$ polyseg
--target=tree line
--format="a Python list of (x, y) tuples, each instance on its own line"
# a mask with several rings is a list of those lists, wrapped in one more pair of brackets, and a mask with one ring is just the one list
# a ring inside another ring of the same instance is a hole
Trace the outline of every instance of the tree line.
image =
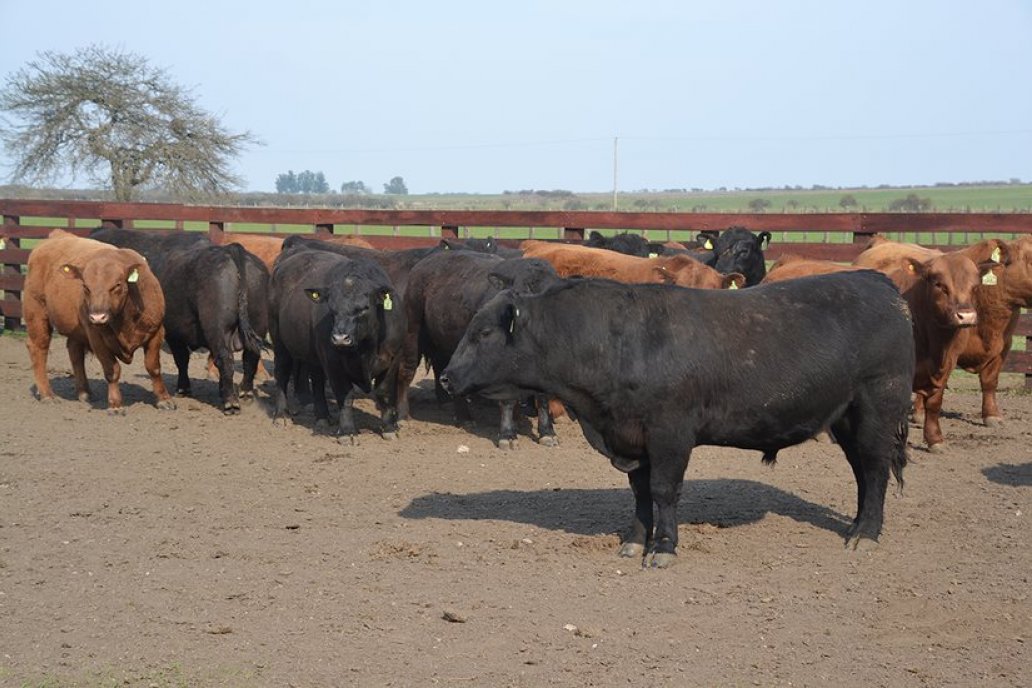
[[(297, 173), (292, 170), (278, 175), (275, 181), (275, 188), (278, 193), (293, 194), (325, 194), (330, 192), (330, 187), (322, 171), (315, 171), (307, 170)], [(374, 192), (363, 182), (353, 180), (343, 182), (340, 188), (341, 193), (351, 195), (366, 195)], [(408, 190), (402, 176), (396, 176), (383, 184), (384, 194), (393, 195), (408, 195)]]

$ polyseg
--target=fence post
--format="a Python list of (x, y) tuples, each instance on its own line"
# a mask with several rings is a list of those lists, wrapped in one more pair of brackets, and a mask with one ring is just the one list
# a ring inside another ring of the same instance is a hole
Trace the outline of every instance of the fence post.
[(209, 239), (213, 244), (218, 245), (223, 244), (225, 228), (225, 222), (218, 222), (210, 221), (208, 233), (209, 235)]
[[(21, 276), (21, 265), (12, 262), (0, 264), (0, 276)], [(9, 316), (3, 314), (2, 323), (4, 332), (21, 328), (21, 318), (16, 316)], [(15, 304), (20, 307), (21, 303), (21, 290), (4, 289), (4, 304)], [(20, 216), (4, 214), (3, 219), (3, 226), (6, 230), (20, 226)], [(6, 249), (20, 249), (20, 238), (12, 236), (5, 230), (5, 236)]]

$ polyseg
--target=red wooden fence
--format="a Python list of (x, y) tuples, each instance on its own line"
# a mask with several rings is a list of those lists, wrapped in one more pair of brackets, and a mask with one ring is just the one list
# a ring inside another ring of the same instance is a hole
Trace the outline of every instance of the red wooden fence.
[[(55, 226), (85, 235), (91, 227), (101, 225), (130, 228), (140, 221), (165, 221), (173, 229), (183, 230), (185, 222), (205, 223), (213, 239), (236, 223), (309, 226), (314, 233), (344, 232), (366, 234), (363, 230), (387, 227), (389, 232), (365, 235), (377, 247), (394, 248), (429, 245), (444, 237), (464, 237), (473, 229), (492, 234), (503, 228), (525, 228), (529, 237), (535, 229), (561, 230), (560, 236), (567, 240), (582, 240), (588, 230), (647, 231), (650, 238), (662, 240), (674, 233), (724, 229), (738, 224), (755, 232), (768, 231), (775, 235), (766, 256), (773, 260), (786, 253), (839, 261), (852, 261), (873, 234), (901, 235), (915, 233), (932, 236), (921, 244), (945, 248), (980, 240), (986, 234), (1006, 238), (1021, 234), (1032, 234), (1032, 213), (806, 213), (772, 214), (648, 212), (379, 210), (245, 207), (79, 201), (0, 200), (3, 223), (0, 236), (6, 239), (6, 247), (0, 251), (0, 289), (5, 293), (0, 308), (5, 328), (22, 328), (21, 291), (24, 283), (23, 268), (30, 253), (21, 240), (44, 238)], [(1004, 370), (1026, 374), (1026, 385), (1032, 384), (1032, 352), (1013, 351)], [(1017, 334), (1021, 337), (1032, 336), (1032, 319), (1023, 315)], [(803, 241), (793, 233), (807, 233)], [(76, 226), (88, 220), (88, 227)]]

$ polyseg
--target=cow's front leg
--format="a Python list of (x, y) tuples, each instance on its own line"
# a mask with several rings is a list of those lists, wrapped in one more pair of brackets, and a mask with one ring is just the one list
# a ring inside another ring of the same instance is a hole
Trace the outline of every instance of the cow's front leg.
[(654, 525), (653, 503), (650, 484), (650, 468), (647, 462), (640, 467), (628, 473), (628, 478), (635, 503), (634, 514), (629, 531), (625, 538), (619, 551), (619, 555), (623, 557), (642, 557), (651, 542)]
[(499, 401), (500, 415), (500, 425), (497, 446), (502, 449), (516, 449), (518, 445), (514, 416), (516, 401)]
[(547, 397), (541, 395), (537, 395), (534, 400), (537, 408), (538, 430), (538, 443), (550, 447), (555, 447), (560, 444), (555, 433), (554, 424)]
[(153, 392), (156, 398), (156, 407), (163, 410), (174, 410), (176, 405), (167, 389), (162, 377), (160, 362), (161, 345), (164, 338), (164, 332), (163, 327), (145, 344), (144, 360), (145, 368), (151, 379)]
[(329, 380), (339, 407), (338, 426), (337, 430), (338, 440), (341, 444), (357, 444), (357, 429), (355, 425), (353, 415), (354, 389), (350, 382), (338, 375), (332, 375)]
[(651, 465), (650, 487), (652, 498), (656, 506), (656, 526), (652, 546), (645, 563), (648, 567), (663, 568), (673, 565), (676, 561), (676, 549), (678, 542), (678, 530), (677, 507), (685, 472), (690, 455), (690, 445), (682, 447), (672, 440), (658, 442), (651, 438), (648, 445), (649, 458)]
[(940, 453), (944, 451), (944, 438), (940, 424), (940, 416), (944, 393), (944, 387), (937, 387), (925, 396), (924, 403), (925, 415), (923, 429), (923, 436), (930, 453)]
[(86, 346), (84, 342), (74, 339), (69, 338), (67, 341), (67, 348), (72, 368), (77, 397), (81, 403), (89, 403), (91, 400), (87, 377), (85, 371), (85, 360)]
[(108, 352), (97, 353), (98, 360), (101, 365), (108, 389), (107, 391), (108, 409), (109, 415), (125, 415), (125, 410), (123, 406), (123, 399), (119, 388), (121, 371), (119, 362)]

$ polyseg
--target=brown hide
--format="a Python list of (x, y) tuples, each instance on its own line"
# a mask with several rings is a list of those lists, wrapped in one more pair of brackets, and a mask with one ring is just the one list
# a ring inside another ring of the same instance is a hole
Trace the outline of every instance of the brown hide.
[(865, 268), (837, 263), (831, 261), (810, 259), (794, 254), (786, 254), (777, 260), (760, 283), (766, 283), (782, 281), (808, 276), (859, 270)]
[(625, 283), (646, 283), (673, 284), (684, 287), (716, 289), (744, 286), (745, 278), (736, 272), (725, 276), (713, 269), (685, 255), (663, 256), (652, 258), (641, 258), (603, 249), (533, 240), (528, 240), (520, 243), (525, 257), (543, 259), (552, 264), (558, 274), (563, 277), (577, 276), (606, 278)]
[(165, 304), (160, 285), (141, 255), (131, 249), (120, 249), (94, 240), (80, 238), (61, 230), (56, 230), (30, 253), (24, 291), (24, 317), (29, 335), (27, 341), (38, 393), (41, 399), (52, 399), (53, 394), (47, 375), (46, 364), (52, 329), (66, 336), (78, 397), (84, 401), (89, 399), (84, 363), (85, 351), (92, 351), (102, 365), (108, 385), (108, 406), (113, 411), (121, 409), (121, 396), (118, 384), (120, 373), (119, 361), (130, 363), (137, 348), (145, 347), (145, 362), (160, 407), (174, 407), (160, 375), (160, 347), (165, 333), (162, 326)]

